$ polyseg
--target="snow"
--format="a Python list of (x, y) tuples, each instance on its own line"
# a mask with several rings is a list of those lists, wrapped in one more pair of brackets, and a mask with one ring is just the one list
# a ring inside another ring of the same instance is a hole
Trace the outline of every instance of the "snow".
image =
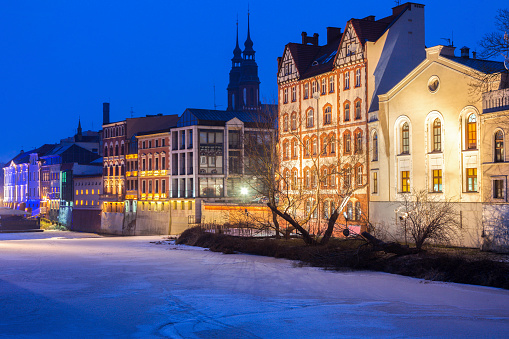
[(297, 267), (296, 263), (288, 260), (237, 254), (225, 255), (194, 247), (170, 245), (161, 237), (103, 237), (92, 234), (64, 232), (0, 234), (0, 336), (27, 338), (37, 337), (66, 338), (72, 337), (199, 338), (321, 338), (362, 337), (509, 337), (509, 291), (492, 288), (429, 281), (375, 272), (333, 272), (307, 267)]

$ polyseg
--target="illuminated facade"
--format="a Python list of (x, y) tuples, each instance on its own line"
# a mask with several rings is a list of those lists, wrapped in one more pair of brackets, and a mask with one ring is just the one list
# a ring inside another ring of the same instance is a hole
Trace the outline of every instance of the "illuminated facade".
[[(391, 223), (396, 226), (399, 222), (398, 208), (404, 194), (408, 194), (415, 190), (426, 190), (440, 199), (449, 199), (456, 202), (460, 215), (461, 233), (455, 240), (457, 245), (475, 247), (482, 246), (486, 233), (486, 221), (483, 216), (493, 203), (507, 208), (506, 177), (509, 173), (504, 142), (509, 126), (506, 119), (507, 108), (502, 105), (503, 101), (490, 99), (498, 93), (505, 93), (505, 90), (483, 94), (484, 104), (481, 97), (479, 81), (476, 76), (488, 70), (494, 73), (504, 71), (501, 63), (470, 58), (468, 48), (463, 48), (461, 57), (454, 56), (454, 46), (436, 46), (426, 49), (426, 59), (386, 94), (380, 95), (380, 110), (370, 113), (370, 139), (376, 140), (378, 146), (371, 151), (371, 196), (370, 221), (376, 224)], [(504, 86), (504, 81), (499, 78), (496, 87)]]
[[(331, 206), (334, 194), (344, 186), (354, 191), (343, 209), (357, 232), (363, 224), (362, 215), (368, 214), (369, 184), (367, 173), (371, 170), (368, 155), (371, 144), (368, 138), (368, 113), (378, 109), (378, 94), (394, 85), (424, 58), (424, 5), (408, 3), (393, 8), (392, 16), (376, 20), (373, 15), (362, 19), (352, 19), (347, 22), (343, 34), (340, 28), (329, 27), (327, 31), (327, 44), (319, 47), (317, 34), (310, 36), (303, 32), (301, 44), (291, 43), (286, 45), (283, 56), (279, 58), (278, 83), (280, 142), (283, 175), (287, 180), (290, 191), (298, 189), (316, 190), (317, 185), (321, 185), (320, 190), (323, 199), (312, 216), (311, 223), (319, 226), (326, 223), (331, 210), (339, 205)], [(304, 215), (316, 202), (312, 199), (302, 204), (300, 211)]]
[(99, 168), (99, 173), (95, 174), (89, 174), (73, 175), (73, 187), (74, 204), (72, 210), (72, 222), (69, 228), (74, 231), (100, 232), (101, 218), (100, 213), (101, 215), (100, 195), (102, 194), (102, 175)]

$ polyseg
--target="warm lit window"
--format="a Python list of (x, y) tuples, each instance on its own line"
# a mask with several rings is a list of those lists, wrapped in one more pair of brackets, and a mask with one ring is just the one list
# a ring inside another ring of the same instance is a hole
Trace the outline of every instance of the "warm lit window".
[(333, 93), (335, 88), (334, 83), (335, 85), (335, 76), (330, 76), (329, 79), (329, 93)]
[(350, 121), (350, 107), (349, 103), (345, 103), (344, 108), (344, 121)]
[(351, 201), (350, 200), (347, 204), (347, 209), (346, 207), (347, 211), (345, 212), (347, 212), (347, 216), (348, 220), (353, 220), (353, 205)]
[(284, 159), (288, 159), (289, 157), (289, 145), (288, 141), (284, 141), (283, 146), (283, 155)]
[(433, 170), (433, 192), (442, 192), (442, 170)]
[(292, 102), (295, 102), (296, 100), (296, 86), (293, 86), (292, 89)]
[(467, 192), (477, 192), (478, 187), (477, 184), (477, 169), (475, 168), (468, 168), (466, 169), (467, 173)]
[(495, 162), (503, 162), (504, 160), (504, 149), (503, 145), (504, 143), (503, 136), (503, 132), (500, 130), (495, 133), (494, 142), (495, 140)]
[(433, 123), (433, 151), (441, 151), (441, 123), (439, 119), (437, 118), (436, 118)]
[(373, 172), (373, 184), (372, 193), (377, 194), (378, 192), (378, 175), (377, 177), (378, 172)]
[(467, 120), (467, 148), (470, 149), (476, 149), (477, 147), (476, 139), (477, 135), (476, 128), (476, 116), (473, 112), (472, 114), (470, 114)]
[(356, 76), (355, 85), (356, 87), (360, 87), (361, 85), (361, 71), (362, 70), (358, 69), (356, 71)]
[(313, 127), (314, 125), (314, 113), (313, 109), (310, 109), (307, 113), (307, 127)]
[(406, 193), (410, 192), (410, 172), (408, 171), (401, 171), (401, 191), (402, 193)]
[(360, 201), (356, 201), (355, 204), (355, 216), (354, 214), (355, 220), (360, 220), (361, 218), (361, 206)]
[(498, 199), (504, 199), (504, 181), (502, 180), (493, 180), (493, 198)]
[(292, 173), (292, 189), (297, 189), (298, 181), (298, 174), (296, 170), (295, 169)]
[(409, 154), (409, 125), (406, 121), (402, 126), (401, 131), (401, 150), (402, 148), (401, 154)]
[(331, 106), (327, 106), (325, 109), (324, 114), (324, 125), (331, 124), (332, 120)]
[(362, 177), (363, 173), (362, 166), (358, 166), (356, 172), (356, 182), (358, 186), (362, 185), (362, 180), (363, 182)]
[(351, 168), (347, 168), (344, 170), (343, 179), (343, 184), (345, 188), (349, 188), (351, 185)]

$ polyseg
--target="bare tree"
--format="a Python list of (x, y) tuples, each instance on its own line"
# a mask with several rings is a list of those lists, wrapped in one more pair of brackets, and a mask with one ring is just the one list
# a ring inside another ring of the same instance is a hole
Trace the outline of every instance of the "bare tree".
[(455, 234), (459, 226), (459, 215), (452, 200), (445, 199), (445, 200), (430, 194), (425, 190), (419, 190), (412, 193), (404, 195), (403, 206), (403, 212), (406, 218), (406, 230), (414, 240), (416, 247), (419, 251), (428, 239), (449, 242)]
[[(264, 196), (271, 211), (276, 234), (288, 234), (295, 229), (307, 244), (326, 244), (332, 235), (338, 218), (354, 192), (367, 186), (367, 176), (365, 172), (366, 146), (366, 134), (355, 134), (344, 140), (347, 148), (343, 154), (339, 155), (339, 140), (334, 133), (327, 133), (312, 127), (317, 121), (311, 122), (296, 113), (291, 117), (282, 117), (276, 129), (277, 133), (244, 138), (244, 148), (246, 167), (255, 176), (257, 181), (264, 183), (254, 190)], [(354, 206), (347, 206), (349, 220), (360, 220), (360, 202)], [(279, 226), (279, 219), (287, 226), (282, 230)], [(306, 164), (301, 166), (300, 161)]]
[(482, 39), (479, 43), (482, 49), (479, 55), (483, 58), (490, 58), (499, 57), (500, 54), (505, 55), (509, 49), (509, 39), (506, 37), (509, 33), (509, 9), (499, 9), (497, 14), (495, 17), (495, 23), (497, 30), (493, 32), (485, 34)]

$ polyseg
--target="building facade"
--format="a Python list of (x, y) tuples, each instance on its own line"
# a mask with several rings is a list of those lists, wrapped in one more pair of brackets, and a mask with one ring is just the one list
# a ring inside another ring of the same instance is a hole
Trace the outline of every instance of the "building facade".
[(361, 19), (352, 19), (347, 22), (343, 34), (340, 28), (328, 27), (327, 32), (327, 43), (320, 47), (318, 43), (318, 33), (310, 37), (303, 31), (301, 44), (291, 43), (286, 46), (282, 57), (278, 59), (279, 116), (281, 160), (283, 182), (290, 195), (302, 201), (290, 203), (296, 207), (295, 213), (303, 219), (310, 217), (309, 228), (315, 233), (320, 232), (335, 209), (344, 211), (351, 229), (359, 233), (365, 225), (369, 207), (369, 184), (368, 175), (370, 168), (368, 157), (369, 150), (372, 146), (368, 137), (368, 112), (378, 110), (378, 94), (382, 89), (394, 85), (424, 58), (424, 5), (407, 3), (394, 8), (391, 16), (377, 20), (372, 16)]

